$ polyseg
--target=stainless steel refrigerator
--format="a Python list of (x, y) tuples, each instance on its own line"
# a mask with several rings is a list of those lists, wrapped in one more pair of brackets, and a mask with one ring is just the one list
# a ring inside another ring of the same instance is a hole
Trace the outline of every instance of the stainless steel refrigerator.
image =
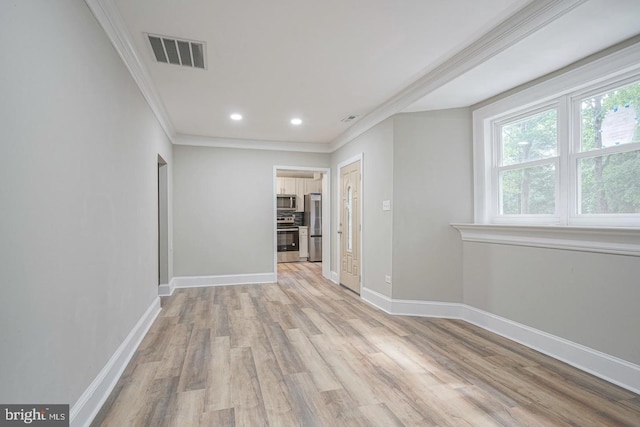
[(322, 262), (322, 195), (319, 193), (311, 193), (304, 196), (304, 223), (309, 227), (308, 236), (309, 241), (308, 243), (309, 255), (308, 260), (314, 262)]

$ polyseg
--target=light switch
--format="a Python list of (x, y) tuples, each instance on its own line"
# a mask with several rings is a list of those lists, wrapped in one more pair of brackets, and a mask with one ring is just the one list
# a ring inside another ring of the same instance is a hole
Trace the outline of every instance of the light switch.
[(383, 211), (387, 211), (391, 210), (391, 204), (390, 200), (384, 200), (382, 205)]

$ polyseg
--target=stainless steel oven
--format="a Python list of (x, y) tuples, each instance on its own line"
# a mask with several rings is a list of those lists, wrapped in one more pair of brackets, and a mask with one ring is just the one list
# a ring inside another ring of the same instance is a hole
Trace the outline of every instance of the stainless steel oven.
[(299, 227), (286, 227), (277, 229), (277, 258), (278, 262), (295, 262), (299, 261)]

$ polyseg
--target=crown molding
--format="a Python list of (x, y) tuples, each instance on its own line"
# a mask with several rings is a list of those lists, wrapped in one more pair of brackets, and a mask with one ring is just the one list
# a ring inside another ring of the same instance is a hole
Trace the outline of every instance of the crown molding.
[(113, 0), (84, 0), (104, 30), (127, 67), (166, 134), (173, 144), (252, 149), (328, 153), (333, 152), (387, 118), (397, 113), (426, 95), (510, 47), (579, 6), (588, 0), (533, 0), (513, 15), (467, 47), (424, 75), (419, 79), (370, 112), (328, 144), (280, 141), (252, 140), (184, 135), (177, 134), (164, 105), (140, 57), (131, 40), (131, 36)]
[(366, 115), (331, 142), (331, 152), (336, 150), (387, 118), (401, 111), (405, 108), (433, 91), (519, 42), (587, 1), (588, 0), (537, 0), (530, 2), (524, 7), (490, 31), (401, 91)]
[(164, 105), (139, 55), (132, 42), (131, 37), (121, 16), (113, 0), (84, 0), (100, 24), (128, 69), (167, 136), (174, 143), (175, 130)]
[(194, 146), (224, 148), (248, 149), (259, 150), (319, 153), (331, 153), (330, 145), (326, 143), (313, 143), (303, 142), (281, 141), (257, 140), (229, 138), (223, 138), (178, 134), (173, 139), (174, 145)]

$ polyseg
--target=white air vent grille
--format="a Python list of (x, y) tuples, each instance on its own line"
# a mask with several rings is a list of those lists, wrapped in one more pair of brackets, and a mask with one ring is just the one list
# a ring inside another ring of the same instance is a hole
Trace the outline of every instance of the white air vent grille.
[(151, 34), (147, 34), (150, 44), (152, 50), (157, 62), (179, 65), (204, 69), (206, 68), (205, 53), (205, 43), (201, 42)]
[(360, 116), (358, 115), (349, 115), (342, 119), (341, 122), (346, 123), (350, 122), (354, 120)]

